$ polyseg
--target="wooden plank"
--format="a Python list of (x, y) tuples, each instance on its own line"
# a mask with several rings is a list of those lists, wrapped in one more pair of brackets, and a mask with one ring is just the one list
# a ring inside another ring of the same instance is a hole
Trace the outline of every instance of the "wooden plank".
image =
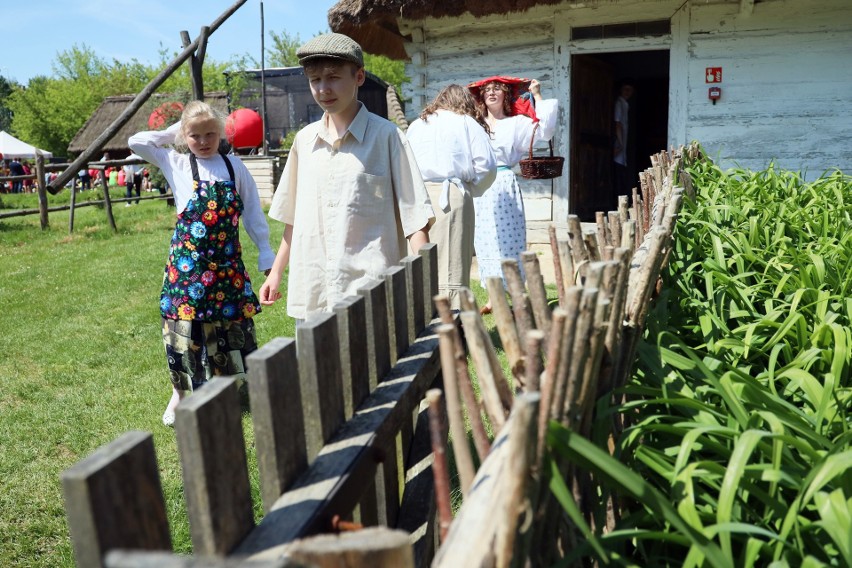
[(368, 395), (370, 391), (367, 340), (366, 303), (364, 298), (360, 296), (349, 296), (334, 306), (332, 310), (337, 319), (340, 350), (341, 378), (343, 387), (344, 411), (344, 417), (347, 421), (353, 415), (355, 410)]
[(434, 243), (429, 243), (420, 248), (418, 253), (423, 260), (423, 272), (424, 308), (424, 322), (431, 322), (434, 317), (436, 312), (432, 298), (438, 294), (438, 276), (437, 253), (437, 245)]
[(375, 527), (356, 532), (342, 533), (338, 535), (320, 535), (295, 542), (288, 551), (289, 556), (315, 568), (374, 568), (379, 567), (414, 568), (412, 549), (406, 533), (384, 527)]
[(271, 511), (234, 552), (238, 554), (251, 554), (258, 558), (271, 558), (281, 554), (286, 544), (294, 539), (327, 530), (335, 513), (345, 517), (359, 501), (366, 480), (371, 480), (376, 469), (378, 456), (376, 450), (394, 438), (404, 422), (411, 419), (411, 412), (420, 402), (439, 371), (438, 340), (431, 327), (424, 330), (389, 375), (360, 407), (353, 418), (345, 423), (319, 454), (308, 470), (295, 483), (292, 489), (280, 498)]
[(274, 503), (297, 476), (305, 470), (308, 464), (298, 365), (295, 340), (291, 338), (274, 338), (260, 348), (246, 357), (252, 419), (255, 435), (255, 442), (264, 512), (268, 512)]
[(244, 557), (235, 557), (221, 558), (177, 555), (161, 552), (148, 552), (124, 550), (118, 550), (107, 553), (105, 564), (106, 568), (308, 568), (307, 565), (288, 559), (283, 558), (260, 561), (251, 561)]
[(152, 435), (146, 432), (129, 431), (61, 473), (61, 479), (67, 518), (77, 566), (100, 566), (107, 551), (116, 548), (133, 548), (153, 550), (171, 550), (171, 540), (154, 448)]
[(399, 356), (407, 350), (409, 342), (407, 295), (407, 291), (405, 267), (398, 265), (388, 269), (385, 273), (386, 292), (388, 300), (388, 318), (389, 336), (391, 343), (391, 365), (395, 364)]
[(367, 348), (370, 390), (374, 389), (378, 382), (382, 380), (391, 368), (390, 359), (390, 347), (388, 333), (388, 325), (386, 288), (384, 281), (378, 281), (358, 290), (358, 294), (364, 297), (366, 305), (367, 337)]
[(434, 480), (432, 465), (434, 459), (430, 438), (428, 406), (421, 404), (411, 443), (409, 447), (405, 468), (405, 484), (396, 527), (407, 532), (413, 548), (415, 567), (424, 568), (429, 566), (435, 553), (435, 522), (436, 510)]
[(429, 320), (425, 320), (425, 307), (424, 302), (431, 302), (431, 299), (424, 298), (423, 261), (422, 257), (418, 255), (406, 256), (401, 260), (401, 264), (405, 267), (409, 302), (408, 307), (409, 316), (410, 320), (409, 324), (411, 332), (409, 343), (412, 342), (423, 329)]
[(308, 461), (312, 461), (319, 453), (324, 445), (344, 421), (344, 407), (342, 377), (340, 359), (337, 322), (333, 314), (323, 313), (296, 326), (301, 393), (302, 411), (304, 416)]
[(236, 380), (231, 377), (216, 377), (203, 387), (182, 401), (176, 409), (175, 428), (183, 475), (185, 493), (194, 553), (198, 555), (225, 555), (250, 532), (254, 525), (251, 492), (248, 475), (246, 453), (241, 421), (241, 408)]

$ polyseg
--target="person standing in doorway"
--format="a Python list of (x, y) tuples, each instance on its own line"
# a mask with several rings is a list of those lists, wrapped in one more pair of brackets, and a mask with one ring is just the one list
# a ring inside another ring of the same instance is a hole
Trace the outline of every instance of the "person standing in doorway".
[(629, 115), (629, 101), (634, 93), (633, 81), (625, 80), (620, 83), (619, 94), (614, 107), (614, 124), (615, 134), (613, 144), (614, 178), (616, 195), (628, 195), (631, 190), (631, 183), (628, 169), (627, 154)]

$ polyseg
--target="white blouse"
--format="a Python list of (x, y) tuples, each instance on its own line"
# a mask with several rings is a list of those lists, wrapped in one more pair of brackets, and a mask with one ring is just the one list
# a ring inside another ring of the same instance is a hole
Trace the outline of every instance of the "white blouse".
[(425, 121), (419, 118), (412, 122), (406, 133), (424, 181), (431, 182), (455, 181), (477, 198), (494, 182), (497, 164), (488, 135), (479, 123), (468, 115), (457, 114), (448, 110), (440, 109)]
[[(168, 146), (172, 145), (180, 128), (180, 121), (165, 130), (159, 131), (145, 131), (132, 135), (127, 142), (131, 150), (150, 163), (161, 169), (171, 188), (175, 199), (176, 213), (180, 214), (184, 211), (194, 191), (194, 184), (188, 153), (181, 153)], [(228, 156), (234, 170), (235, 184), (243, 203), (242, 219), (244, 228), (259, 250), (258, 269), (263, 272), (271, 267), (276, 256), (269, 245), (269, 230), (265, 215), (261, 206), (256, 183), (247, 168), (237, 156)], [(197, 158), (199, 178), (210, 182), (231, 180), (226, 164), (219, 154), (209, 158)]]
[[(497, 120), (491, 136), (491, 144), (499, 166), (515, 167), (522, 159), (529, 157), (529, 147), (535, 124), (527, 115), (516, 115), (502, 119)], [(539, 127), (535, 132), (535, 141), (546, 141), (551, 139), (555, 132), (558, 114), (558, 99), (546, 99), (536, 103), (535, 111), (539, 121)]]

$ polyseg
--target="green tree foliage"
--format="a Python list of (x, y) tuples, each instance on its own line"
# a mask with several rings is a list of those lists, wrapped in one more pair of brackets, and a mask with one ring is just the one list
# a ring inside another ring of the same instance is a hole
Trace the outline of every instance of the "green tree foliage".
[(4, 77), (0, 75), (0, 130), (7, 131), (11, 131), (12, 111), (8, 108), (6, 100), (16, 88), (20, 88), (17, 84), (8, 80)]
[[(57, 155), (65, 155), (69, 143), (77, 132), (107, 96), (136, 94), (146, 87), (178, 54), (160, 49), (160, 63), (155, 67), (133, 60), (128, 63), (100, 58), (87, 46), (75, 45), (68, 50), (58, 53), (54, 62), (52, 77), (35, 77), (24, 87), (14, 89), (6, 99), (6, 105), (12, 115), (12, 129), (16, 135)], [(230, 85), (223, 72), (246, 67), (246, 56), (224, 63), (206, 60), (203, 67), (204, 87), (206, 92), (240, 89), (240, 82)], [(159, 87), (158, 92), (173, 94), (179, 99), (188, 100), (192, 93), (189, 66), (184, 63)]]
[(267, 57), (266, 66), (271, 67), (287, 67), (298, 66), (299, 62), (296, 53), (299, 47), (302, 43), (298, 34), (291, 36), (288, 32), (283, 31), (279, 34), (270, 30), (270, 35), (272, 39), (272, 46), (266, 49), (266, 53)]
[(401, 86), (410, 80), (405, 74), (404, 61), (394, 60), (384, 56), (368, 54), (364, 53), (365, 69), (378, 77), (387, 83), (394, 86), (398, 94), (401, 93)]

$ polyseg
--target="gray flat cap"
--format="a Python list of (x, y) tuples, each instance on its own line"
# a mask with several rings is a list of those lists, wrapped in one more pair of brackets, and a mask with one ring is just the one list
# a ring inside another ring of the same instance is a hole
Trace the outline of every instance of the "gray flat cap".
[(332, 58), (354, 63), (360, 67), (364, 67), (362, 50), (359, 44), (346, 35), (337, 33), (329, 33), (314, 37), (299, 48), (296, 53), (300, 64), (304, 65), (312, 60), (322, 58)]

